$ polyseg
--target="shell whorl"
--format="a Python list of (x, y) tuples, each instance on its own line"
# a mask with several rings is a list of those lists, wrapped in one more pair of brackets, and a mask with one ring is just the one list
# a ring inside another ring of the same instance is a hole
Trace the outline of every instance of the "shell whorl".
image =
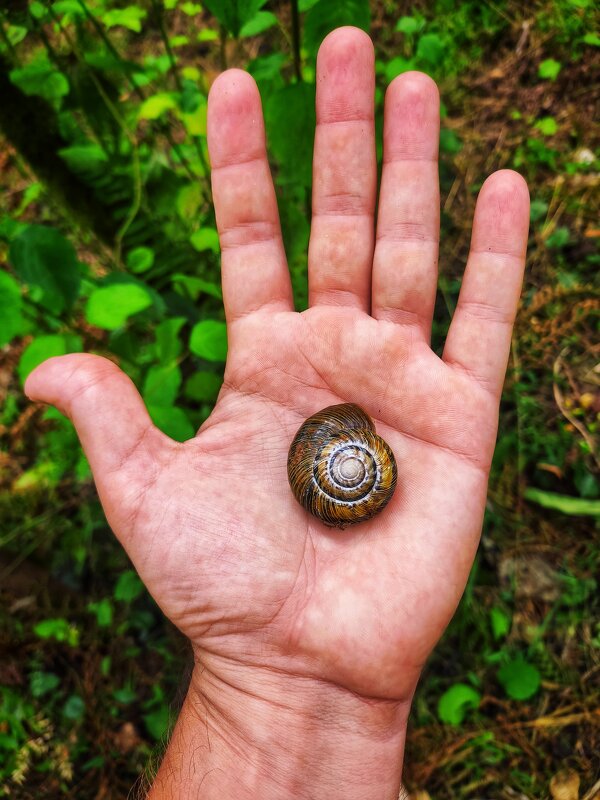
[(329, 526), (343, 527), (365, 521), (381, 511), (392, 497), (396, 485), (397, 469), (393, 453), (385, 441), (376, 434), (373, 422), (361, 408), (353, 404), (341, 404), (327, 407), (305, 421), (292, 441), (288, 457), (288, 478), (295, 497), (307, 510)]

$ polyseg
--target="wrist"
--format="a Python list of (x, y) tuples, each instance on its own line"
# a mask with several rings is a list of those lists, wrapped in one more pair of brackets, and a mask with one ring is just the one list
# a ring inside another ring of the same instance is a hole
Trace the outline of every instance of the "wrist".
[(149, 796), (153, 800), (176, 797), (180, 799), (202, 796), (203, 800), (252, 800), (279, 800), (326, 797), (330, 800), (396, 800), (400, 787), (408, 703), (361, 697), (343, 688), (309, 678), (302, 678), (254, 667), (229, 667), (225, 674), (197, 666), (194, 671), (186, 699), (166, 754)]

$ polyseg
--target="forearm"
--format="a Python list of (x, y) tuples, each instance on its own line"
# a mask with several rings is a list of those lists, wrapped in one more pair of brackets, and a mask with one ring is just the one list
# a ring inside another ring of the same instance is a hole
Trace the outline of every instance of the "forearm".
[(390, 701), (361, 698), (346, 690), (310, 679), (292, 678), (245, 667), (253, 686), (246, 681), (226, 682), (196, 667), (185, 703), (158, 774), (149, 795), (150, 800), (200, 798), (204, 800), (281, 800), (302, 798), (338, 800), (398, 800), (408, 706)]

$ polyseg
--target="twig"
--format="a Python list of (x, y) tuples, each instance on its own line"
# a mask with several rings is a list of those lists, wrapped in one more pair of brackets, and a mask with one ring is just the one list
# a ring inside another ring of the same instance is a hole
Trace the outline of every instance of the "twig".
[(559, 378), (561, 369), (564, 365), (563, 358), (568, 352), (568, 348), (565, 348), (555, 360), (553, 368), (553, 392), (555, 401), (561, 413), (568, 421), (580, 434), (589, 447), (590, 453), (600, 469), (600, 454), (597, 452), (596, 443), (594, 439), (586, 428), (567, 408), (561, 391), (556, 380)]

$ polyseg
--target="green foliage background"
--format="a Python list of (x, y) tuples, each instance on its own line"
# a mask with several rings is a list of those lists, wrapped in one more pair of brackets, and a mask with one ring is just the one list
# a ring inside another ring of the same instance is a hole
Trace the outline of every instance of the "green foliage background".
[(376, 119), (381, 133), (384, 87), (403, 70), (422, 69), (439, 81), (443, 102), (441, 139), (442, 235), (440, 289), (433, 345), (439, 349), (458, 295), (476, 192), (491, 169), (513, 166), (526, 176), (532, 195), (529, 265), (503, 404), (482, 547), (457, 616), (428, 667), (415, 702), (407, 759), (407, 785), (437, 798), (489, 796), (512, 798), (547, 797), (550, 778), (566, 765), (588, 791), (599, 775), (600, 628), (598, 621), (599, 412), (598, 137), (593, 122), (598, 93), (598, 21), (591, 0), (424, 2), (191, 0), (11, 0), (0, 11), (0, 107), (2, 195), (0, 205), (0, 507), (0, 797), (124, 797), (162, 741), (182, 690), (179, 682), (187, 657), (185, 645), (161, 617), (108, 530), (72, 426), (57, 411), (32, 408), (21, 395), (24, 378), (50, 355), (87, 350), (114, 358), (138, 385), (155, 423), (176, 440), (190, 438), (210, 412), (220, 387), (227, 346), (219, 277), (219, 246), (211, 198), (206, 133), (206, 94), (215, 75), (228, 65), (246, 68), (259, 84), (297, 308), (305, 308), (314, 107), (315, 54), (324, 36), (338, 25), (353, 24), (371, 32), (377, 51)]

